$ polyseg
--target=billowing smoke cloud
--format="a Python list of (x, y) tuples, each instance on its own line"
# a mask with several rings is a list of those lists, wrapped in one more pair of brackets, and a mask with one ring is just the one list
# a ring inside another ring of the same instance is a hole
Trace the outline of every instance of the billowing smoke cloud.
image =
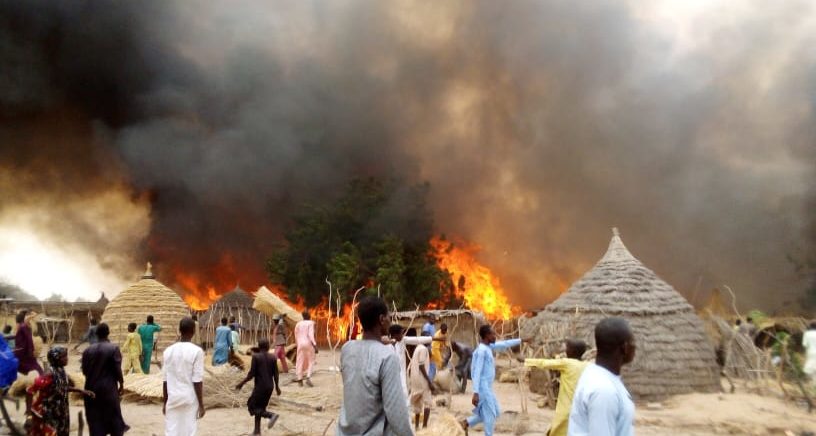
[[(251, 287), (265, 280), (261, 264), (299, 204), (331, 199), (349, 179), (363, 175), (402, 177), (406, 182), (429, 181), (438, 230), (482, 244), (484, 261), (498, 272), (517, 303), (535, 307), (550, 301), (603, 254), (612, 226), (619, 226), (631, 251), (690, 298), (700, 299), (709, 288), (727, 283), (738, 293), (740, 305), (774, 308), (801, 296), (806, 284), (787, 258), (806, 259), (814, 254), (813, 186), (816, 151), (814, 144), (814, 11), (807, 1), (773, 5), (753, 1), (724, 12), (714, 4), (699, 10), (671, 10), (685, 3), (569, 2), (278, 2), (274, 6), (261, 2), (3, 2), (0, 17), (0, 54), (8, 66), (0, 71), (0, 104), (4, 201), (0, 216), (19, 216), (21, 208), (39, 212), (48, 221), (37, 230), (111, 260), (106, 265), (116, 276), (132, 276), (137, 259), (152, 258), (167, 281), (182, 271), (223, 286), (235, 279)], [(132, 222), (113, 212), (95, 218), (96, 227), (61, 211), (66, 200), (115, 197)], [(131, 230), (113, 243), (102, 230), (111, 220)], [(34, 205), (26, 200), (34, 193), (44, 199)]]

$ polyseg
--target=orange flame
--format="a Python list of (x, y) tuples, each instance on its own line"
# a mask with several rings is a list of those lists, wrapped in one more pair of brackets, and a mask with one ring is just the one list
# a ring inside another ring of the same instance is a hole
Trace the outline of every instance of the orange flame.
[(207, 283), (190, 273), (178, 272), (175, 275), (176, 282), (186, 291), (182, 297), (189, 306), (195, 310), (206, 310), (212, 302), (216, 300), (219, 296), (218, 292), (212, 283)]
[[(332, 342), (337, 342), (346, 341), (348, 334), (348, 328), (352, 321), (353, 312), (350, 304), (347, 303), (342, 306), (338, 317), (338, 312), (335, 307), (329, 308), (325, 301), (318, 306), (308, 309), (311, 315), (314, 320), (327, 322)], [(290, 299), (285, 289), (279, 285), (272, 285), (267, 288), (280, 298), (287, 304), (294, 309), (301, 312), (308, 308), (300, 297), (295, 300)], [(323, 332), (316, 332), (316, 337), (323, 336)]]
[(489, 268), (481, 264), (476, 259), (474, 255), (480, 251), (480, 247), (474, 244), (466, 243), (455, 244), (440, 237), (436, 236), (431, 239), (430, 243), (437, 253), (439, 267), (448, 271), (456, 288), (456, 296), (464, 300), (466, 306), (470, 309), (483, 312), (489, 319), (507, 319), (521, 312), (520, 308), (510, 304), (502, 287), (499, 278), (492, 273)]

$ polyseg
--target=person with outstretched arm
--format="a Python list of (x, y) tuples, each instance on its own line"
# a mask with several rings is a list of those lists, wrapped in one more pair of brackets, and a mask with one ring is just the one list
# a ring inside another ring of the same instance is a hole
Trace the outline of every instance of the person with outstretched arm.
[(79, 342), (73, 347), (73, 350), (77, 350), (80, 345), (87, 342), (92, 345), (98, 342), (97, 328), (98, 322), (96, 318), (91, 318), (89, 327), (87, 332), (81, 337)]
[(522, 343), (522, 339), (514, 339), (497, 341), (495, 333), (490, 325), (482, 325), (479, 330), (480, 342), (472, 357), (471, 370), (471, 378), (473, 382), (473, 390), (472, 403), (475, 407), (473, 415), (460, 423), (465, 430), (479, 423), (483, 423), (485, 436), (493, 435), (496, 421), (500, 413), (498, 401), (492, 388), (495, 377), (495, 363), (493, 351), (501, 351), (518, 346)]
[(566, 358), (550, 359), (525, 359), (524, 366), (529, 367), (534, 367), (547, 370), (558, 371), (560, 374), (557, 404), (551, 425), (547, 436), (567, 436), (569, 416), (577, 383), (588, 363), (581, 360), (587, 346), (583, 340), (575, 339), (569, 339), (565, 341), (566, 349)]

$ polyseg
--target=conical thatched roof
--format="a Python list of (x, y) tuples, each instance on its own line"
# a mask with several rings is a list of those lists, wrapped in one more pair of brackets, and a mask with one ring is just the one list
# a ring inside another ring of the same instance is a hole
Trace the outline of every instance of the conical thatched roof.
[(162, 325), (158, 347), (161, 350), (175, 341), (180, 320), (190, 314), (188, 306), (176, 292), (157, 281), (151, 271), (151, 266), (148, 262), (148, 268), (141, 279), (123, 291), (108, 303), (101, 320), (109, 325), (111, 330), (110, 341), (116, 343), (122, 343), (127, 335), (127, 326), (131, 321), (139, 324), (144, 323), (148, 315), (153, 315), (156, 324)]
[(219, 299), (212, 303), (206, 312), (199, 319), (201, 326), (219, 325), (221, 317), (235, 317), (237, 323), (241, 325), (245, 330), (266, 330), (270, 328), (271, 324), (269, 317), (253, 308), (254, 297), (248, 292), (236, 285), (234, 289), (222, 295)]
[(623, 378), (627, 387), (636, 398), (646, 400), (695, 391), (710, 392), (719, 390), (719, 370), (715, 360), (714, 347), (705, 334), (703, 323), (685, 298), (634, 257), (624, 245), (616, 229), (607, 252), (599, 262), (560, 297), (535, 316), (522, 324), (522, 336), (545, 341), (553, 338), (542, 337), (542, 331), (552, 331), (555, 325), (575, 337), (582, 338), (594, 345), (594, 328), (598, 321), (608, 316), (619, 316), (627, 319), (633, 328), (637, 344), (636, 361), (624, 367)]

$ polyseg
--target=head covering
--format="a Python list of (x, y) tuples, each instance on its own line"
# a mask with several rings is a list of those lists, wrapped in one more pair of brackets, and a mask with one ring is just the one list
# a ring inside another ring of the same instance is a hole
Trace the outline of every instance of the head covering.
[(65, 353), (67, 353), (67, 348), (60, 346), (55, 346), (50, 349), (47, 354), (47, 359), (49, 363), (52, 368), (63, 367), (61, 356)]

